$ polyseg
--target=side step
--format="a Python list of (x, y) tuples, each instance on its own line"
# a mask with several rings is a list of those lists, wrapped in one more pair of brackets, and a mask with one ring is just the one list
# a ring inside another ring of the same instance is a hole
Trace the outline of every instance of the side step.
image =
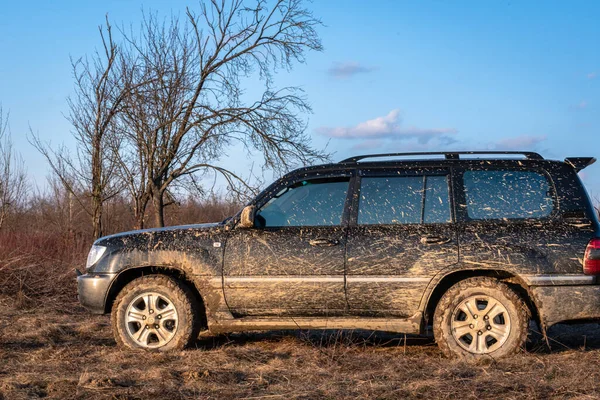
[(238, 319), (222, 320), (217, 323), (210, 324), (209, 331), (215, 334), (220, 333), (237, 332), (255, 330), (262, 330), (313, 329), (326, 330), (330, 329), (335, 330), (358, 329), (413, 334), (417, 334), (421, 333), (422, 321), (422, 313), (420, 312), (409, 318), (405, 319), (373, 318), (357, 317), (334, 317), (328, 318), (316, 317), (301, 317), (297, 318), (289, 317), (273, 317), (265, 318), (247, 317)]

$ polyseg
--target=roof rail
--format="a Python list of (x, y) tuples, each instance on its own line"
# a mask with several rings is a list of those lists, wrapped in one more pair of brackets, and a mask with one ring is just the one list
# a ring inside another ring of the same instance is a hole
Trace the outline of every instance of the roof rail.
[(514, 151), (460, 151), (458, 152), (419, 152), (397, 153), (374, 154), (355, 156), (343, 160), (339, 162), (345, 164), (355, 163), (363, 159), (370, 158), (392, 157), (415, 156), (443, 155), (446, 160), (459, 160), (461, 155), (523, 155), (526, 159), (535, 160), (543, 160), (544, 158), (539, 154), (534, 152)]

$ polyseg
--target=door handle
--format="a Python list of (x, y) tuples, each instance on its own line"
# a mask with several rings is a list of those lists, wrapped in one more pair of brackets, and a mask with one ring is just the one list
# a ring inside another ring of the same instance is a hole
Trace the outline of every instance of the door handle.
[(421, 237), (420, 242), (423, 244), (443, 244), (448, 243), (453, 239), (439, 236), (425, 236)]
[(334, 246), (339, 244), (339, 241), (334, 239), (330, 239), (318, 238), (317, 239), (313, 239), (309, 241), (310, 245), (315, 246), (322, 246), (329, 247)]

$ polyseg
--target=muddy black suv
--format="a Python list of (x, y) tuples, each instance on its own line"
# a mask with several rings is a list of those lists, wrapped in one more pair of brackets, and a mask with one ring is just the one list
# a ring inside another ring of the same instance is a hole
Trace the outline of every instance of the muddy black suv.
[(362, 329), (419, 334), (431, 326), (443, 354), (469, 357), (504, 356), (519, 350), (526, 341), (531, 318), (544, 329), (559, 322), (600, 319), (600, 225), (577, 172), (594, 162), (595, 158), (567, 158), (564, 162), (547, 160), (532, 152), (454, 152), (450, 153), (411, 153), (359, 156), (338, 163), (297, 169), (272, 184), (235, 216), (220, 223), (142, 230), (100, 238), (91, 248), (85, 274), (77, 277), (80, 302), (95, 313), (111, 313), (116, 342), (127, 347), (161, 350), (180, 349), (195, 340), (201, 330), (216, 333), (251, 330), (292, 329)]

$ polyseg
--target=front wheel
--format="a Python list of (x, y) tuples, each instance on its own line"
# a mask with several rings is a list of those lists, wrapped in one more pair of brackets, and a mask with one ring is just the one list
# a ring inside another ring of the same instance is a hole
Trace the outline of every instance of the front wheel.
[(125, 286), (115, 301), (112, 311), (111, 319), (114, 335), (118, 344), (132, 349), (140, 349), (162, 351), (181, 349), (189, 345), (197, 338), (200, 326), (197, 315), (198, 309), (194, 295), (184, 284), (170, 277), (162, 275), (149, 275), (134, 280)]
[(497, 358), (513, 354), (525, 345), (528, 333), (530, 314), (528, 307), (517, 293), (508, 286), (495, 279), (486, 277), (477, 277), (464, 280), (454, 285), (443, 295), (438, 304), (434, 316), (434, 336), (442, 352), (447, 356), (456, 356), (473, 359), (480, 359), (488, 356)]

